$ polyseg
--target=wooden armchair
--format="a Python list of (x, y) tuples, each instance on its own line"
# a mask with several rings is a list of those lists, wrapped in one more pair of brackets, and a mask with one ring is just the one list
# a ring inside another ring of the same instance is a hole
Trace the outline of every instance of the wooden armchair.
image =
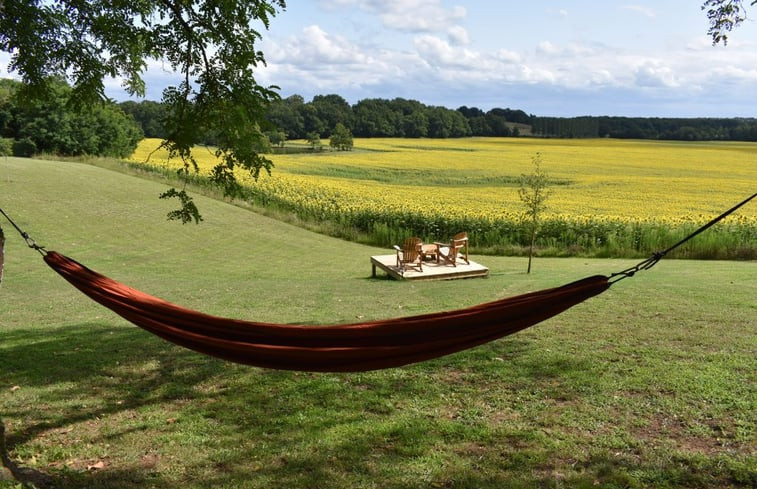
[(408, 268), (414, 268), (421, 272), (423, 271), (422, 266), (423, 259), (422, 246), (422, 239), (415, 237), (405, 239), (402, 247), (395, 245), (393, 246), (397, 253), (397, 266), (403, 274)]
[(468, 253), (468, 238), (466, 232), (462, 232), (455, 235), (450, 241), (450, 243), (436, 243), (438, 246), (438, 256), (446, 263), (457, 267), (457, 259), (463, 260), (466, 264), (470, 264)]

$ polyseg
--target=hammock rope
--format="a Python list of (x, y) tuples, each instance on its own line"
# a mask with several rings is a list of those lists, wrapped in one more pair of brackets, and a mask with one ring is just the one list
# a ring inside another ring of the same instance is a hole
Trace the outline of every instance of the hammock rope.
[(2, 280), (4, 268), (4, 251), (5, 237), (1, 226), (0, 229), (0, 285), (2, 284)]
[[(45, 248), (39, 245), (9, 217), (1, 207), (0, 212), (17, 231), (25, 241), (29, 248), (34, 249), (39, 252), (44, 256), (46, 252)], [(0, 236), (2, 236), (2, 230), (0, 227)]]
[(38, 245), (12, 222), (30, 247), (42, 253), (45, 262), (66, 280), (89, 297), (134, 324), (168, 341), (195, 351), (233, 362), (273, 369), (332, 372), (363, 371), (396, 367), (439, 357), (487, 343), (537, 324), (605, 291), (616, 282), (652, 267), (669, 252), (721, 220), (754, 198), (756, 194), (711, 221), (678, 243), (632, 267), (609, 276), (595, 275), (562, 286), (502, 299), (457, 310), (406, 317), (347, 324), (318, 326), (264, 323), (212, 316), (173, 304), (123, 284), (92, 270), (72, 259)]
[(638, 271), (650, 269), (669, 253), (708, 229), (757, 197), (757, 192), (724, 212), (685, 237), (678, 242), (661, 251), (656, 251), (650, 257), (634, 266), (616, 273), (610, 274), (611, 284), (626, 278), (632, 277)]

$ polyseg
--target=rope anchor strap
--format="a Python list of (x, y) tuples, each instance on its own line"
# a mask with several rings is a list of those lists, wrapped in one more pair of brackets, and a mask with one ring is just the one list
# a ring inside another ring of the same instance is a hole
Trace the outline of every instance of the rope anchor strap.
[(4, 248), (5, 238), (3, 232), (2, 227), (0, 227), (0, 285), (2, 282), (3, 273), (4, 267)]
[[(25, 232), (6, 214), (2, 208), (0, 208), (0, 212), (17, 231), (25, 241), (28, 247), (40, 252), (43, 256), (47, 253), (44, 247), (37, 244), (35, 240), (33, 239)], [(2, 232), (0, 229), (0, 239), (2, 236)]]
[(652, 256), (634, 266), (616, 273), (611, 274), (610, 279), (612, 284), (625, 278), (631, 277), (637, 272), (643, 270), (647, 270), (651, 268), (671, 251), (677, 248), (683, 244), (706, 230), (757, 197), (757, 192), (743, 201), (713, 219), (701, 227), (678, 242), (664, 250), (655, 252)]

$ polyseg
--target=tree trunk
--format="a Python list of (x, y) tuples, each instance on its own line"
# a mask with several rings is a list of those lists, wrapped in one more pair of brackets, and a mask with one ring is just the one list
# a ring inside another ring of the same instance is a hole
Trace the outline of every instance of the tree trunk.
[(0, 420), (0, 465), (8, 470), (15, 480), (21, 483), (23, 489), (42, 489), (46, 487), (52, 487), (52, 480), (48, 475), (32, 469), (25, 468), (21, 468), (10, 458), (7, 448), (5, 432), (5, 426), (1, 417)]
[(532, 231), (532, 232), (529, 250), (528, 261), (527, 274), (530, 274), (533, 254), (534, 249), (535, 245), (536, 233), (535, 227)]
[(11, 461), (7, 451), (5, 433), (5, 426), (1, 417), (0, 420), (0, 461), (3, 467), (7, 468), (15, 478), (17, 469), (15, 466), (15, 464)]

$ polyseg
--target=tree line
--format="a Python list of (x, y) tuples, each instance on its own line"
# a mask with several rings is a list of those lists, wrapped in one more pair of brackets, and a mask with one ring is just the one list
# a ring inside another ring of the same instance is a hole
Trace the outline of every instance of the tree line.
[(91, 155), (126, 157), (132, 153), (143, 136), (140, 126), (115, 103), (107, 102), (92, 105), (84, 109), (71, 101), (72, 88), (64, 81), (58, 80), (52, 83), (44, 94), (33, 97), (25, 96), (25, 86), (20, 82), (9, 79), (0, 79), (0, 153), (21, 156), (30, 156), (40, 153), (45, 153), (68, 156)]
[[(565, 117), (546, 117), (529, 114), (520, 109), (496, 108), (485, 111), (476, 107), (462, 106), (456, 109), (427, 105), (415, 100), (370, 98), (351, 104), (338, 94), (315, 95), (308, 103), (299, 95), (294, 95), (271, 102), (266, 114), (266, 133), (274, 147), (289, 139), (311, 140), (331, 137), (339, 123), (356, 137), (446, 138), (476, 136), (497, 137), (601, 138), (679, 140), (687, 141), (720, 140), (757, 141), (757, 118), (664, 118), (597, 116)], [(140, 124), (147, 137), (165, 137), (159, 121), (164, 110), (159, 102), (136, 102), (128, 101), (120, 104), (124, 111), (132, 115)], [(206, 135), (203, 142), (212, 144), (212, 135)]]
[(358, 137), (455, 138), (473, 136), (519, 136), (518, 124), (528, 125), (532, 117), (520, 110), (504, 109), (495, 109), (485, 112), (477, 108), (460, 107), (456, 110), (438, 106), (428, 106), (418, 101), (401, 98), (388, 99), (376, 98), (363, 99), (352, 105), (338, 94), (315, 95), (309, 103), (301, 95), (294, 95), (273, 102), (267, 113), (267, 120), (285, 134), (288, 139), (306, 139), (315, 133), (320, 137), (328, 137), (339, 122)]
[[(294, 95), (271, 102), (267, 110), (263, 128), (272, 145), (276, 146), (287, 140), (312, 140), (333, 137), (339, 124), (356, 137), (452, 138), (474, 136), (520, 136), (522, 129), (526, 129), (533, 117), (520, 110), (495, 108), (486, 112), (477, 108), (461, 107), (455, 110), (439, 106), (428, 106), (418, 101), (400, 98), (388, 99), (374, 98), (361, 100), (353, 105), (337, 94), (315, 95), (309, 103), (300, 95)], [(150, 101), (126, 101), (118, 105), (139, 123), (146, 137), (164, 138), (166, 133), (160, 121), (166, 117), (166, 110), (162, 103)], [(200, 134), (200, 143), (213, 145), (213, 133)]]
[[(599, 137), (695, 141), (704, 140), (726, 140), (757, 141), (757, 118), (647, 118), (596, 116), (568, 117), (539, 117), (517, 109), (497, 108), (486, 111), (476, 107), (463, 106), (456, 109), (427, 105), (415, 100), (370, 98), (351, 104), (337, 94), (315, 95), (308, 103), (299, 94), (273, 100), (264, 112), (265, 117), (260, 124), (260, 130), (266, 137), (257, 143), (257, 151), (264, 153), (290, 139), (304, 139), (320, 147), (320, 138), (332, 138), (331, 147), (350, 150), (352, 137), (452, 138), (473, 136), (506, 137), (524, 136), (566, 138), (595, 138)], [(71, 99), (72, 89), (64, 80), (57, 80), (42, 97), (25, 97), (24, 85), (16, 80), (0, 79), (0, 135), (3, 139), (2, 153), (26, 156), (35, 154), (128, 156), (142, 137), (165, 139), (169, 136), (165, 122), (170, 119), (169, 106), (162, 102), (148, 101), (103, 102), (82, 110)], [(211, 129), (195, 131), (196, 144), (216, 146), (218, 142), (217, 132)]]
[(757, 118), (654, 118), (595, 116), (569, 118), (549, 117), (533, 117), (532, 122), (532, 131), (535, 136), (563, 138), (589, 138), (606, 137), (622, 139), (648, 139), (694, 141), (716, 140), (757, 141)]

